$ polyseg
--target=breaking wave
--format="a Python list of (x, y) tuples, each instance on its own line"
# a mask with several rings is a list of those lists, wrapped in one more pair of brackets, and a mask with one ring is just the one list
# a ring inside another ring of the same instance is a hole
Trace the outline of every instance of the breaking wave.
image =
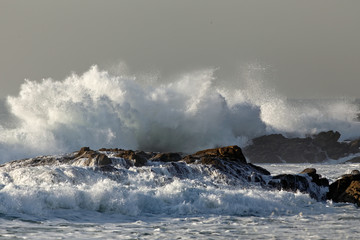
[(214, 69), (209, 69), (186, 74), (168, 83), (153, 85), (147, 85), (138, 81), (133, 77), (119, 74), (113, 75), (106, 71), (99, 70), (96, 65), (80, 76), (75, 74), (61, 81), (46, 79), (38, 82), (26, 80), (21, 87), (19, 95), (7, 98), (5, 112), (0, 113), (0, 162), (37, 155), (62, 153), (76, 150), (85, 145), (95, 149), (102, 147), (116, 147), (154, 151), (174, 151), (193, 152), (197, 150), (216, 146), (235, 145), (243, 146), (254, 137), (270, 133), (281, 133), (301, 136), (327, 130), (336, 130), (342, 133), (343, 140), (360, 136), (360, 126), (356, 119), (359, 108), (353, 101), (344, 99), (338, 100), (308, 101), (292, 101), (280, 96), (274, 91), (263, 86), (262, 81), (251, 74), (246, 75), (244, 88), (232, 89), (214, 86)]

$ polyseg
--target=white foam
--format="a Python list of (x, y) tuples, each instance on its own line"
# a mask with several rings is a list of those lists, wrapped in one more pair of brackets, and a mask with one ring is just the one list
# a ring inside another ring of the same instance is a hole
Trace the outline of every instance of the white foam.
[(200, 166), (187, 166), (197, 173), (181, 179), (168, 172), (171, 163), (157, 166), (127, 169), (123, 168), (120, 175), (108, 173), (109, 175), (94, 171), (90, 168), (71, 166), (50, 166), (28, 167), (12, 169), (0, 169), (0, 212), (7, 215), (23, 213), (31, 216), (50, 217), (58, 210), (83, 210), (107, 213), (116, 213), (128, 216), (143, 216), (147, 214), (168, 215), (174, 216), (206, 214), (248, 215), (267, 216), (274, 214), (298, 214), (305, 205), (317, 203), (307, 195), (290, 193), (282, 191), (268, 191), (255, 185), (250, 186), (242, 185), (228, 185), (226, 181), (217, 175), (206, 171), (198, 172)]
[(157, 151), (174, 151), (193, 152), (200, 149), (235, 144), (242, 146), (250, 139), (264, 134), (277, 132), (301, 135), (327, 130), (339, 130), (344, 138), (359, 137), (359, 123), (354, 121), (358, 108), (350, 102), (343, 100), (316, 102), (292, 102), (263, 86), (260, 80), (251, 75), (246, 76), (248, 84), (242, 89), (224, 89), (213, 86), (214, 77), (212, 69), (186, 74), (166, 84), (152, 86), (141, 84), (135, 78), (122, 75), (114, 76), (93, 66), (90, 70), (79, 76), (74, 74), (62, 81), (47, 79), (40, 81), (26, 81), (21, 87), (19, 96), (7, 98), (8, 110), (17, 121), (9, 127), (8, 124), (0, 124), (0, 162), (38, 155), (69, 152), (77, 150), (84, 145), (95, 149), (103, 147), (116, 147)]

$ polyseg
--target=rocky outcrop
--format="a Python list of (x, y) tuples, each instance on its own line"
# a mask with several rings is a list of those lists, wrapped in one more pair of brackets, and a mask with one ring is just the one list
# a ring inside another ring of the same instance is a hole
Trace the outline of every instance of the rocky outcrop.
[(278, 190), (282, 190), (295, 192), (299, 191), (304, 193), (308, 193), (312, 198), (319, 200), (325, 200), (327, 195), (322, 194), (321, 188), (326, 188), (329, 186), (329, 182), (326, 178), (322, 178), (319, 174), (316, 173), (316, 169), (312, 168), (308, 168), (297, 174), (282, 174), (274, 176), (269, 180), (268, 185), (278, 189)]
[(329, 187), (329, 180), (325, 178), (321, 178), (323, 177), (319, 174), (317, 174), (317, 172), (315, 168), (307, 168), (300, 172), (300, 174), (305, 174), (312, 178), (312, 182), (313, 182), (319, 186)]
[(349, 160), (345, 162), (349, 163), (360, 163), (360, 157), (355, 157), (353, 158), (352, 158)]
[[(283, 174), (271, 176), (270, 172), (263, 168), (247, 162), (241, 148), (237, 146), (223, 147), (203, 150), (183, 157), (180, 153), (158, 153), (118, 149), (119, 148), (109, 149), (102, 148), (98, 151), (91, 150), (89, 147), (83, 147), (78, 151), (73, 153), (60, 156), (45, 156), (21, 160), (10, 162), (0, 166), (2, 168), (34, 167), (45, 165), (62, 165), (66, 164), (92, 168), (97, 171), (107, 174), (114, 179), (121, 178), (125, 168), (135, 167), (137, 171), (145, 171), (140, 168), (146, 166), (148, 171), (153, 166), (161, 166), (166, 168), (165, 176), (170, 179), (173, 177), (181, 178), (194, 177), (194, 173), (199, 174), (205, 173), (212, 177), (214, 182), (219, 181), (234, 185), (249, 186), (253, 184), (272, 190), (281, 190), (306, 193), (317, 200), (322, 201), (329, 199), (335, 202), (346, 202), (355, 203), (360, 206), (360, 172), (355, 170), (350, 174), (345, 175), (341, 178), (330, 185), (328, 179), (321, 177), (314, 168), (306, 168), (302, 172), (295, 174)], [(320, 148), (326, 148), (326, 143), (335, 147), (343, 144), (337, 145), (339, 135), (335, 133), (329, 133), (312, 138), (311, 142)], [(274, 135), (270, 138), (275, 139), (279, 142), (284, 141), (284, 137), (280, 135)], [(274, 142), (270, 142), (269, 148), (278, 148)], [(310, 141), (306, 139), (297, 139), (296, 142)], [(263, 137), (254, 141), (264, 141)], [(351, 142), (357, 148), (357, 142)], [(352, 148), (351, 143), (346, 146)]]
[(82, 147), (79, 152), (75, 155), (74, 164), (80, 164), (84, 166), (95, 166), (102, 167), (111, 165), (112, 163), (111, 159), (109, 159), (107, 155), (92, 150), (88, 147)]
[(247, 164), (247, 163), (246, 159), (242, 152), (241, 148), (235, 145), (235, 146), (222, 147), (220, 148), (208, 149), (196, 152), (196, 153), (191, 155), (187, 155), (184, 159), (187, 163), (190, 163), (199, 162), (203, 164), (216, 164), (216, 160), (220, 159), (223, 160)]
[(177, 153), (159, 153), (150, 159), (151, 161), (166, 162), (177, 162), (181, 160), (182, 160), (182, 158), (181, 154)]
[(131, 164), (137, 167), (141, 167), (147, 164), (148, 159), (152, 156), (142, 151), (123, 150), (120, 151), (119, 150), (115, 156), (116, 157), (120, 157), (130, 161)]
[(348, 174), (344, 175), (339, 179), (333, 183), (329, 186), (329, 191), (327, 195), (328, 200), (332, 200), (335, 202), (345, 202), (354, 203), (360, 206), (360, 172), (357, 170), (353, 170), (351, 174)]
[(311, 163), (322, 162), (328, 159), (337, 159), (351, 155), (351, 154), (360, 153), (360, 140), (356, 140), (349, 142), (339, 142), (340, 132), (328, 131), (304, 138), (287, 138), (280, 134), (267, 135), (253, 139), (251, 144), (244, 148), (244, 152), (248, 159), (253, 163), (280, 163), (284, 162), (291, 163)]
[(244, 179), (250, 182), (257, 182), (265, 186), (265, 181), (263, 176), (270, 175), (270, 172), (265, 169), (247, 162), (245, 157), (242, 152), (241, 148), (235, 145), (225, 147), (202, 150), (190, 155), (185, 156), (182, 160), (189, 164), (200, 164), (204, 165), (209, 166), (219, 171), (235, 178)]

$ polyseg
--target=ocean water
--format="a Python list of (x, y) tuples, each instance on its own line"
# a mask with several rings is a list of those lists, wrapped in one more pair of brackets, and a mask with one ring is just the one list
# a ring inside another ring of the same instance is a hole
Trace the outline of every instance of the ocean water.
[[(319, 202), (311, 198), (306, 194), (264, 189), (254, 183), (232, 182), (224, 175), (205, 166), (184, 164), (185, 174), (180, 175), (173, 172), (170, 163), (156, 163), (139, 168), (122, 168), (121, 159), (118, 159), (118, 173), (104, 173), (89, 167), (66, 165), (10, 168), (6, 167), (0, 168), (0, 219), (1, 225), (0, 238), (25, 239), (134, 239), (307, 239), (356, 239), (360, 232), (358, 226), (360, 219), (359, 209), (353, 204), (326, 202)], [(360, 169), (360, 164), (261, 164), (274, 174), (287, 173), (297, 173), (307, 167), (315, 167), (319, 173), (333, 181), (338, 177), (355, 169)]]
[[(304, 136), (322, 131), (335, 130), (342, 134), (341, 140), (360, 138), (359, 103), (354, 99), (301, 100), (289, 100), (263, 85), (263, 81), (250, 71), (246, 76), (244, 88), (236, 89), (221, 88), (215, 84), (214, 70), (210, 69), (189, 73), (167, 83), (154, 85), (138, 81), (136, 77), (123, 74), (113, 75), (94, 66), (81, 75), (74, 74), (63, 80), (57, 81), (50, 79), (23, 82), (18, 96), (10, 96), (0, 102), (0, 163), (41, 155), (70, 153), (86, 145), (94, 149), (116, 147), (149, 151), (178, 151), (189, 153), (206, 148), (230, 145), (244, 146), (255, 137), (272, 133), (281, 133), (287, 136)], [(50, 239), (242, 239), (355, 239), (359, 234), (360, 217), (358, 208), (352, 204), (318, 202), (305, 194), (266, 190), (255, 184), (232, 181), (217, 171), (211, 171), (204, 166), (186, 165), (186, 174), (180, 176), (173, 173), (167, 164), (155, 164), (139, 168), (124, 168), (118, 158), (118, 174), (105, 174), (88, 167), (73, 165), (39, 166), (35, 167), (0, 168), (0, 239)], [(273, 174), (299, 172), (307, 167), (315, 167), (319, 173), (333, 181), (343, 174), (360, 168), (359, 164), (328, 164), (262, 164)]]

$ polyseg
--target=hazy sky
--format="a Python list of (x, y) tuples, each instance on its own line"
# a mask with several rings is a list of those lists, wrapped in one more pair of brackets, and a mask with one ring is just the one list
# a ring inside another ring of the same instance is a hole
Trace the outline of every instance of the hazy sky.
[(132, 72), (159, 72), (165, 77), (206, 67), (217, 67), (220, 80), (230, 84), (238, 79), (241, 67), (251, 63), (258, 63), (269, 68), (271, 73), (267, 80), (281, 93), (291, 98), (338, 97), (345, 96), (360, 97), (360, 1), (304, 0), (295, 1), (287, 0), (253, 0), (243, 1), (217, 0), (201, 0), (157, 1), (153, 0), (133, 1), (89, 0), (79, 1), (36, 1), (0, 0), (0, 97), (18, 93), (20, 84), (27, 78), (33, 80), (51, 77), (58, 80), (65, 78), (72, 72), (81, 74), (94, 64), (98, 64), (103, 69), (125, 62)]

